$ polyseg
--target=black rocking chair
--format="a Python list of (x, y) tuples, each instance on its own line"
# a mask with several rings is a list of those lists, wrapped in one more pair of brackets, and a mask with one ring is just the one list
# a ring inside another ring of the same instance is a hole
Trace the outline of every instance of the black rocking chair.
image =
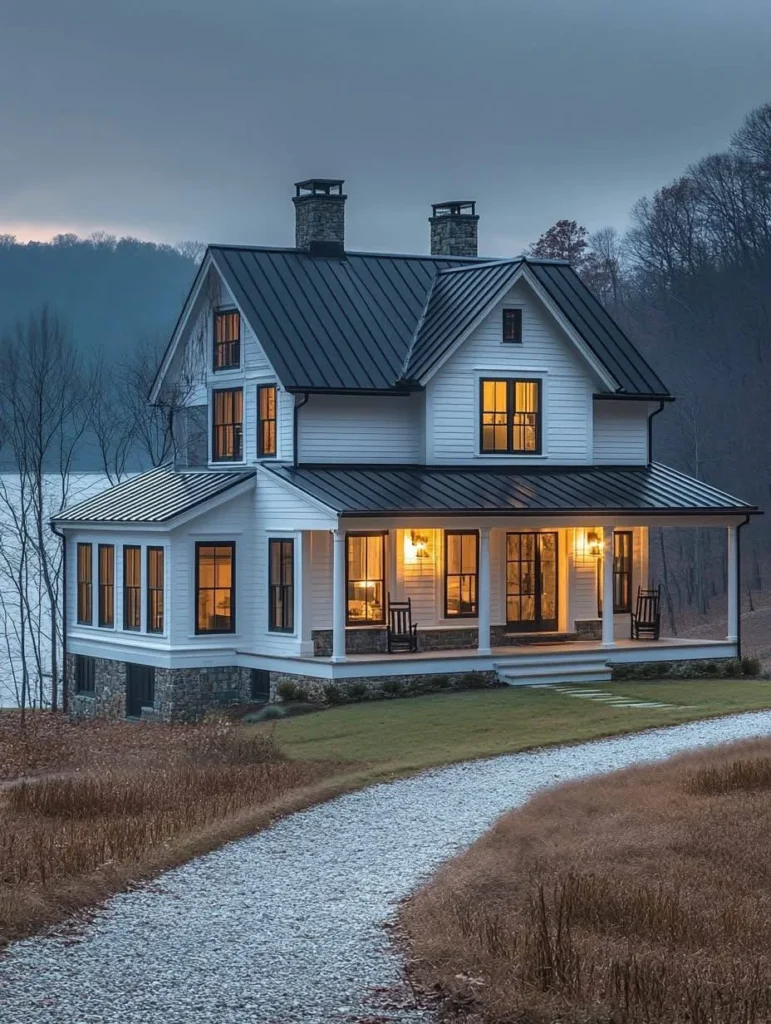
[(653, 589), (644, 589), (638, 587), (636, 610), (631, 616), (631, 639), (638, 640), (649, 639), (658, 640), (660, 633), (660, 607), (661, 585)]
[(402, 651), (416, 652), (418, 648), (417, 624), (412, 622), (410, 598), (403, 602), (392, 602), (389, 594), (388, 601), (387, 653)]

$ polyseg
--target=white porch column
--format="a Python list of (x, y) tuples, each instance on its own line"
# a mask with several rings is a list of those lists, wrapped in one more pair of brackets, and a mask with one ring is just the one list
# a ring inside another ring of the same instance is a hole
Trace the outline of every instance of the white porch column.
[(478, 655), (491, 655), (490, 629), (491, 609), (491, 577), (490, 554), (490, 527), (482, 527), (479, 531), (479, 563), (478, 580), (479, 592), (477, 596), (478, 602)]
[(333, 541), (333, 562), (332, 599), (333, 621), (332, 654), (331, 661), (336, 662), (341, 662), (345, 660), (345, 631), (346, 611), (345, 576), (345, 532), (339, 529), (332, 531)]
[(296, 570), (299, 620), (298, 625), (298, 636), (300, 643), (300, 656), (312, 656), (314, 652), (312, 633), (312, 570), (311, 547), (311, 532), (306, 530), (298, 535), (300, 553), (299, 564)]
[(613, 580), (614, 526), (604, 526), (603, 531), (603, 561), (602, 584), (602, 644), (605, 648), (614, 646)]
[(739, 533), (736, 526), (730, 525), (727, 529), (727, 641), (737, 643), (739, 634)]

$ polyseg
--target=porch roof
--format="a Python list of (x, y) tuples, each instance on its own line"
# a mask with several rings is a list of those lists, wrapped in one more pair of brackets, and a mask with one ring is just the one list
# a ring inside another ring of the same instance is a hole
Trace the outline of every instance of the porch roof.
[(499, 515), (542, 513), (561, 515), (574, 513), (625, 514), (640, 512), (649, 515), (693, 514), (704, 515), (757, 513), (758, 509), (705, 483), (663, 465), (655, 464), (643, 466), (490, 467), (306, 465), (295, 468), (283, 464), (264, 467), (343, 516), (395, 515), (437, 513), (444, 515), (478, 514)]

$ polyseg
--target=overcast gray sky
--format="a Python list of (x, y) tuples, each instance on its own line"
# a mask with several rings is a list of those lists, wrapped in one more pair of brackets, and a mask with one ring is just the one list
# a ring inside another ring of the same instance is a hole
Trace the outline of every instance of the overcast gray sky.
[(479, 200), (481, 252), (513, 255), (559, 217), (577, 218), (592, 230), (609, 223), (623, 228), (633, 201), (671, 179), (693, 159), (722, 148), (749, 109), (771, 99), (771, 4), (766, 0), (385, 0), (0, 0), (0, 229), (39, 239), (67, 229), (83, 234), (102, 229), (156, 239), (293, 244), (292, 182), (303, 177), (324, 176), (346, 178), (348, 248), (421, 252), (427, 249), (429, 203), (458, 198)]

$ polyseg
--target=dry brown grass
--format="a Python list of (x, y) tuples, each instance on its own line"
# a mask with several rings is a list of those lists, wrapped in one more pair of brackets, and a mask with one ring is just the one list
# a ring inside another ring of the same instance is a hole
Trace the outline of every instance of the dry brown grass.
[(753, 741), (565, 786), (539, 796), (503, 819), (467, 852), (447, 865), (405, 905), (402, 917), (412, 956), (411, 976), (424, 991), (438, 993), (449, 1016), (493, 1024), (539, 1022), (623, 1024), (757, 1024), (771, 1020), (771, 741)]
[[(350, 785), (351, 764), (345, 767), (349, 775), (340, 776), (340, 766), (331, 762), (287, 760), (272, 735), (247, 729), (222, 719), (196, 726), (172, 727), (149, 723), (95, 723), (91, 726), (44, 725), (37, 733), (38, 741), (51, 740), (52, 729), (61, 758), (56, 775), (24, 777), (0, 790), (0, 943), (32, 933), (78, 909), (92, 905), (121, 888), (270, 823), (274, 818), (335, 794)], [(48, 755), (36, 755), (34, 737), (28, 736), (25, 745), (32, 755), (27, 763), (41, 765)], [(82, 754), (76, 752), (75, 739), (91, 751), (92, 765), (84, 767)]]

